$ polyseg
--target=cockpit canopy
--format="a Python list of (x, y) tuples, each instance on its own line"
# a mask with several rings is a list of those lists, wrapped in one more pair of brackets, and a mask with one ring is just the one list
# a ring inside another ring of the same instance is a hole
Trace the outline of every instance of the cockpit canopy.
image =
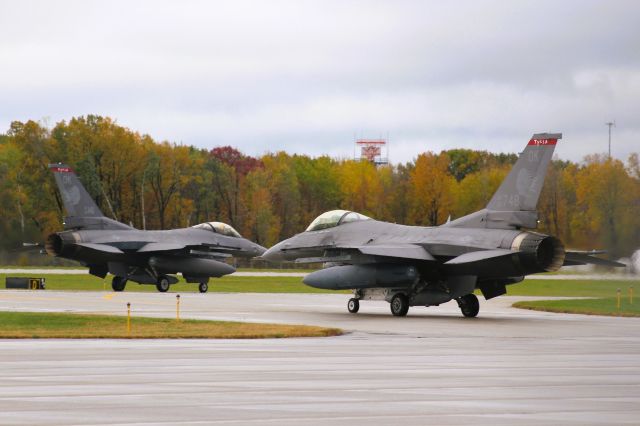
[(231, 237), (240, 238), (241, 236), (234, 228), (229, 225), (225, 223), (219, 222), (206, 222), (194, 226), (191, 228), (201, 229), (227, 236)]
[(364, 215), (355, 212), (343, 210), (333, 210), (324, 213), (317, 217), (309, 226), (305, 231), (315, 231), (338, 226), (345, 223), (366, 220), (370, 220), (370, 218)]

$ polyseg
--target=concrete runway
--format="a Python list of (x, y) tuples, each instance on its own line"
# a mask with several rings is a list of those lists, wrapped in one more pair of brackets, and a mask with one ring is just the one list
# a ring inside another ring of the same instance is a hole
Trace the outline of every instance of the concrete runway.
[[(516, 310), (509, 305), (520, 298), (502, 297), (482, 303), (479, 318), (463, 319), (454, 303), (432, 308), (412, 308), (406, 318), (391, 317), (386, 302), (362, 302), (359, 315), (346, 313), (347, 295), (306, 294), (181, 294), (182, 317), (340, 326), (350, 332), (342, 337), (275, 340), (66, 340), (0, 341), (0, 424), (234, 424), (322, 425), (337, 424), (472, 424), (501, 425), (524, 424), (640, 424), (640, 318), (616, 318), (555, 314)], [(61, 311), (124, 313), (126, 301), (132, 303), (134, 315), (175, 316), (175, 294), (26, 291), (0, 291), (0, 310)]]
[[(601, 274), (574, 274), (562, 273), (560, 274), (536, 274), (527, 276), (526, 280), (601, 280), (624, 281), (636, 281), (640, 280), (640, 275), (636, 274), (617, 273)], [(46, 275), (89, 275), (87, 268), (81, 269), (47, 268), (0, 268), (0, 274), (19, 274)], [(246, 271), (239, 271), (228, 276), (249, 277), (260, 277), (264, 276), (275, 277), (303, 277), (307, 275), (307, 272)]]

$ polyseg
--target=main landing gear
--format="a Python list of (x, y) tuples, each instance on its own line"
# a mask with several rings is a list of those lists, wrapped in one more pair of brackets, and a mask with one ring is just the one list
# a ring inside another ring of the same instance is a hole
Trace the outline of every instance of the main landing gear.
[(391, 313), (395, 316), (406, 316), (408, 312), (409, 308), (409, 302), (408, 297), (401, 293), (397, 293), (399, 294), (394, 295), (391, 300), (390, 305)]
[(114, 276), (112, 280), (112, 288), (114, 292), (122, 292), (124, 289), (126, 285), (127, 281), (127, 279), (122, 277)]
[(479, 303), (478, 299), (476, 295), (472, 293), (461, 297), (456, 299), (457, 302), (461, 310), (462, 314), (466, 317), (476, 317), (479, 312)]
[[(389, 302), (392, 315), (398, 317), (403, 317), (407, 315), (412, 302), (407, 294), (401, 292), (388, 294), (387, 292), (377, 294), (373, 293), (363, 295), (362, 290), (355, 291), (354, 298), (349, 299), (347, 306), (349, 312), (353, 314), (359, 312), (360, 299), (373, 300), (385, 300)], [(455, 299), (464, 317), (477, 317), (480, 307), (478, 299), (475, 294), (471, 293)], [(446, 300), (431, 303), (425, 306), (436, 306), (453, 299), (444, 299)], [(412, 299), (414, 303), (416, 299)]]

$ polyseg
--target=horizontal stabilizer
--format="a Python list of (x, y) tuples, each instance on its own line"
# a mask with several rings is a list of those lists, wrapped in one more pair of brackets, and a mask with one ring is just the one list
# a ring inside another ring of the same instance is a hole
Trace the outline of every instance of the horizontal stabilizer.
[(435, 261), (434, 257), (422, 247), (414, 244), (399, 244), (397, 245), (383, 245), (361, 246), (355, 248), (363, 254), (367, 255), (391, 257), (409, 259), (431, 261)]
[(571, 252), (567, 251), (565, 255), (565, 258), (563, 266), (582, 265), (590, 264), (613, 267), (626, 267), (626, 265), (622, 263), (596, 257), (587, 253), (600, 253), (598, 252)]
[(102, 253), (119, 254), (123, 254), (124, 252), (117, 248), (109, 245), (104, 244), (90, 243), (79, 243), (76, 245), (86, 248), (97, 251)]
[(502, 249), (497, 249), (493, 250), (488, 250), (476, 251), (463, 254), (444, 263), (447, 265), (456, 265), (467, 264), (487, 260), (505, 256), (513, 255), (515, 252), (510, 250)]

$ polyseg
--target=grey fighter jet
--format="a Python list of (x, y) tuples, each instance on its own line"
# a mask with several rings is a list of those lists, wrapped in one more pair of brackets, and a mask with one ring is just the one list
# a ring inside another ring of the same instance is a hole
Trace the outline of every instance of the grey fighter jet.
[(329, 211), (316, 218), (305, 231), (270, 248), (261, 258), (271, 261), (322, 262), (325, 268), (305, 276), (303, 282), (312, 287), (335, 290), (352, 289), (355, 296), (348, 301), (348, 310), (354, 314), (359, 310), (359, 300), (387, 300), (394, 316), (405, 316), (410, 306), (432, 306), (455, 300), (465, 317), (476, 317), (479, 311), (479, 302), (473, 291), (478, 288), (487, 300), (505, 294), (507, 285), (522, 281), (525, 275), (557, 270), (564, 265), (593, 264), (620, 266), (625, 265), (592, 256), (595, 252), (567, 252), (560, 239), (525, 229), (536, 228), (538, 221), (536, 207), (548, 165), (561, 134), (533, 134), (518, 160), (485, 209), (436, 227), (409, 226), (373, 220), (359, 213), (341, 210)]
[(113, 291), (123, 291), (128, 280), (143, 284), (155, 284), (158, 291), (165, 292), (179, 280), (173, 274), (181, 273), (188, 283), (199, 283), (199, 291), (205, 293), (208, 289), (209, 277), (219, 277), (235, 272), (235, 268), (224, 261), (231, 256), (252, 257), (261, 255), (266, 249), (245, 239), (229, 225), (219, 222), (207, 222), (188, 228), (157, 231), (139, 230), (104, 216), (70, 167), (62, 164), (51, 164), (50, 168), (54, 174), (67, 215), (64, 220), (64, 231), (49, 235), (44, 246), (48, 254), (78, 261), (88, 267), (91, 274), (104, 279), (109, 272), (113, 275), (112, 285)]

